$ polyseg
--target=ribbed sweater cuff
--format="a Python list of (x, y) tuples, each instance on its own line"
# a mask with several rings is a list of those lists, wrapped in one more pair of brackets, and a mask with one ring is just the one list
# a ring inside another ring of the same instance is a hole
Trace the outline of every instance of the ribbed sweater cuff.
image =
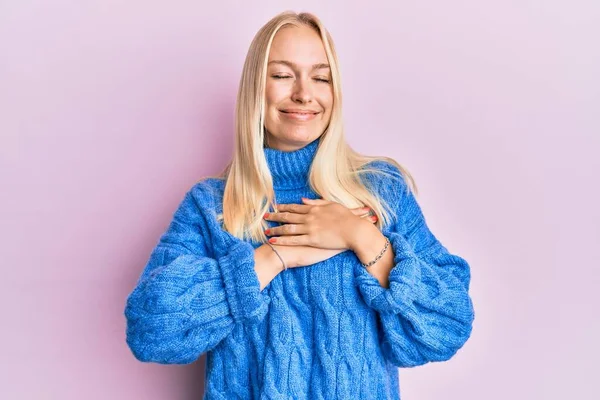
[(413, 308), (413, 303), (417, 294), (421, 275), (420, 266), (420, 261), (413, 251), (409, 243), (405, 240), (401, 234), (395, 232), (391, 232), (388, 237), (392, 248), (395, 254), (394, 259), (394, 264), (389, 276), (389, 288), (382, 287), (377, 279), (372, 275), (360, 263), (355, 269), (355, 274), (356, 284), (366, 304), (372, 308), (383, 313), (395, 314), (399, 313), (408, 312)]
[(254, 259), (254, 249), (251, 244), (241, 241), (232, 246), (226, 254), (218, 258), (221, 274), (223, 278), (226, 294), (232, 316), (236, 322), (257, 322), (263, 319), (267, 312), (270, 298), (260, 291), (260, 283), (254, 268), (255, 264)]

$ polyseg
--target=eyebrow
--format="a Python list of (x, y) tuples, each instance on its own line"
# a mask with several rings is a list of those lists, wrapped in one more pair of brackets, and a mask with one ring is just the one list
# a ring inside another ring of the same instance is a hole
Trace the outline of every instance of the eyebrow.
[[(268, 63), (269, 64), (281, 64), (286, 65), (292, 68), (294, 68), (298, 66), (294, 63), (289, 61), (283, 60), (273, 60)], [(328, 69), (330, 68), (329, 64), (325, 63), (319, 63), (312, 65), (312, 70), (319, 69)]]

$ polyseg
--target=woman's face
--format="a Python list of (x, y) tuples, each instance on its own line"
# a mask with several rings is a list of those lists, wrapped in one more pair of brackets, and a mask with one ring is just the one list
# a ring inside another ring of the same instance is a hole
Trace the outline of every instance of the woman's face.
[(266, 84), (266, 108), (265, 123), (268, 147), (286, 151), (292, 151), (303, 147), (317, 138), (322, 134), (329, 123), (333, 101), (333, 89), (331, 81), (331, 74), (323, 44), (317, 32), (308, 27), (289, 26), (279, 30), (273, 40), (269, 56)]

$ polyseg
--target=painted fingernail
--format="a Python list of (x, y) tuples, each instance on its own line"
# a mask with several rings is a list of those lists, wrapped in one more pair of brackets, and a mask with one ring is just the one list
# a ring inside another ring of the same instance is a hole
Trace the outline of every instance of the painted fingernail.
[(271, 243), (275, 243), (276, 242), (276, 238), (271, 238), (267, 240)]
[(264, 231), (266, 235), (269, 235), (270, 233), (270, 229), (267, 229)]
[(264, 218), (268, 218), (269, 217), (269, 213), (265, 213), (263, 217)]

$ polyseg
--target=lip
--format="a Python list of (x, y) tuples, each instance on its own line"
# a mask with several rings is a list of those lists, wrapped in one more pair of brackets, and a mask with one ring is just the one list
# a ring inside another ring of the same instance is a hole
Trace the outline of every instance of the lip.
[(284, 117), (291, 120), (305, 122), (303, 121), (308, 121), (313, 119), (320, 113), (315, 111), (310, 110), (290, 109), (283, 109), (279, 110)]
[(299, 113), (295, 112), (291, 112), (280, 110), (281, 114), (284, 118), (291, 119), (291, 120), (303, 122), (313, 120), (318, 114), (319, 113), (309, 112), (305, 112)]
[(296, 109), (282, 109), (279, 111), (286, 113), (303, 113), (316, 114), (319, 112), (314, 110)]

